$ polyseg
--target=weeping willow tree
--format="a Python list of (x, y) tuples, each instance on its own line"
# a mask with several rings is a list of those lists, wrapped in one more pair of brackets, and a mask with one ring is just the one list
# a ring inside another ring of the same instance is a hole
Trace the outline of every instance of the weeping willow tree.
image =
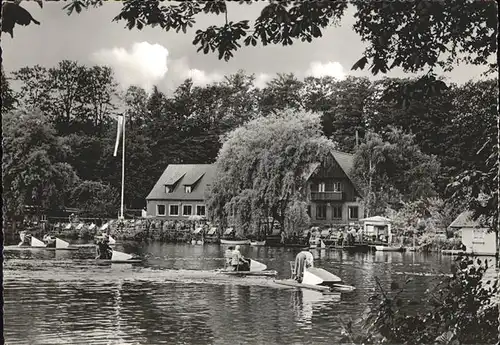
[(258, 231), (263, 221), (271, 218), (279, 222), (282, 229), (289, 230), (309, 224), (307, 212), (307, 179), (318, 165), (334, 147), (333, 143), (322, 134), (321, 119), (319, 114), (287, 109), (266, 117), (256, 119), (240, 127), (226, 135), (217, 159), (217, 171), (216, 176), (207, 196), (210, 220), (224, 227), (230, 225), (236, 227), (238, 233), (242, 235)]

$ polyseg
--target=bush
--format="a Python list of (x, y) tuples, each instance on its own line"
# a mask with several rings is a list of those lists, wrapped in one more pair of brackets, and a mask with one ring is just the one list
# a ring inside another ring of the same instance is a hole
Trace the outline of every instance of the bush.
[[(464, 344), (494, 344), (498, 341), (499, 313), (495, 300), (498, 289), (498, 280), (484, 281), (483, 276), (488, 266), (487, 262), (483, 262), (479, 259), (474, 260), (465, 256), (459, 256), (452, 268), (452, 275), (441, 282), (426, 294), (424, 301), (404, 300), (401, 296), (404, 289), (396, 283), (392, 283), (390, 292), (384, 290), (377, 278), (378, 291), (368, 299), (374, 303), (367, 309), (363, 317), (357, 325), (351, 322), (344, 326), (342, 343), (359, 344), (365, 343), (376, 344), (451, 344), (455, 345)], [(364, 332), (355, 332), (356, 325), (362, 327)], [(421, 306), (418, 312), (410, 312), (417, 305)], [(408, 279), (405, 283), (412, 281)]]

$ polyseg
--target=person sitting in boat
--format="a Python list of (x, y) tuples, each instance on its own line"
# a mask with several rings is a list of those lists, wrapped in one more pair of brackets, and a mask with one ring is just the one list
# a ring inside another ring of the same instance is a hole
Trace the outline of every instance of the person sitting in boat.
[(301, 251), (301, 252), (297, 254), (294, 267), (293, 277), (297, 282), (301, 283), (302, 281), (304, 272), (306, 268), (314, 267), (313, 266), (313, 264), (314, 258), (311, 252), (307, 251)]
[(225, 267), (227, 268), (232, 266), (232, 255), (234, 248), (233, 246), (229, 246), (227, 250), (225, 252), (225, 256), (224, 254), (225, 260)]
[(55, 238), (53, 238), (48, 234), (47, 234), (43, 237), (42, 241), (46, 244), (46, 247), (50, 247), (49, 248), (57, 246), (56, 245), (55, 241), (56, 242)]
[(26, 231), (22, 231), (21, 233), (20, 231), (20, 236), (21, 242), (17, 245), (20, 246), (31, 246), (31, 234), (27, 233)]
[(97, 255), (96, 259), (110, 260), (112, 256), (112, 250), (110, 246), (109, 247), (109, 242), (105, 236), (104, 238), (100, 239), (97, 244)]
[(237, 245), (233, 251), (232, 254), (232, 259), (231, 263), (234, 269), (234, 271), (249, 271), (250, 269), (250, 261), (244, 258), (240, 252), (239, 250), (241, 246)]

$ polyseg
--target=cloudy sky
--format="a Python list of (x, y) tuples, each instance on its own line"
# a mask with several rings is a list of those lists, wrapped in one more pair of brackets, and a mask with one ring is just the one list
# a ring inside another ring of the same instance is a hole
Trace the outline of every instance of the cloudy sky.
[[(359, 37), (352, 29), (354, 21), (351, 10), (345, 16), (340, 26), (328, 28), (321, 38), (311, 43), (296, 42), (291, 46), (244, 47), (235, 53), (235, 57), (228, 62), (218, 60), (216, 54), (197, 53), (192, 43), (196, 29), (223, 23), (223, 16), (200, 16), (195, 27), (186, 33), (165, 32), (158, 28), (147, 28), (140, 31), (135, 29), (131, 31), (124, 28), (125, 22), (111, 22), (112, 18), (120, 12), (121, 4), (107, 2), (103, 7), (68, 16), (62, 9), (63, 3), (45, 3), (41, 10), (36, 3), (23, 2), (22, 6), (28, 9), (36, 20), (41, 22), (41, 26), (15, 27), (13, 40), (9, 35), (2, 35), (3, 61), (5, 70), (9, 72), (24, 66), (41, 65), (50, 67), (65, 59), (74, 60), (87, 65), (101, 64), (108, 65), (114, 69), (117, 80), (123, 88), (133, 84), (148, 88), (157, 84), (161, 90), (169, 92), (187, 77), (191, 77), (195, 83), (201, 85), (220, 80), (224, 76), (242, 69), (256, 75), (256, 85), (261, 86), (277, 73), (294, 73), (300, 78), (310, 75), (319, 77), (327, 75), (342, 78), (348, 75), (373, 77), (366, 71), (350, 71), (350, 67), (362, 56), (364, 45)], [(250, 5), (229, 4), (228, 18), (234, 21), (256, 18), (267, 2)], [(450, 81), (460, 83), (479, 78), (484, 69), (474, 66), (460, 65), (445, 76)], [(405, 76), (401, 71), (395, 71), (387, 76)]]

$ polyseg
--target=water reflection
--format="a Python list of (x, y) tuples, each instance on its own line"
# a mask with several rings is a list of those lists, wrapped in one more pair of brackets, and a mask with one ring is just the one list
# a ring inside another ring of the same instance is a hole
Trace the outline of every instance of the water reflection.
[(314, 310), (320, 312), (322, 308), (325, 308), (328, 303), (333, 303), (341, 301), (341, 293), (328, 294), (324, 294), (318, 291), (308, 290), (303, 290), (296, 290), (291, 295), (292, 302), (298, 324), (302, 324), (308, 329), (310, 329)]
[[(412, 273), (415, 280), (408, 285), (408, 293), (418, 299), (438, 276), (424, 276), (432, 271), (448, 273), (452, 258), (423, 255), (419, 253), (350, 253), (339, 250), (331, 251), (315, 251), (315, 264), (339, 276), (346, 282), (355, 286), (357, 290), (350, 294), (323, 295), (319, 292), (269, 288), (265, 279), (219, 277), (215, 279), (198, 273), (223, 266), (223, 253), (226, 248), (215, 245), (194, 246), (156, 243), (142, 244), (130, 242), (118, 244), (125, 251), (148, 257), (145, 265), (117, 265), (97, 266), (92, 259), (96, 253), (92, 247), (83, 247), (76, 251), (16, 251), (5, 253), (4, 280), (5, 337), (10, 344), (280, 344), (336, 344), (340, 334), (339, 318), (345, 321), (359, 317), (366, 305), (367, 298), (375, 288), (375, 275), (387, 289), (393, 280), (402, 280)], [(288, 278), (291, 272), (289, 263), (301, 249), (291, 248), (245, 247), (242, 254), (259, 260), (278, 272), (280, 277)]]

